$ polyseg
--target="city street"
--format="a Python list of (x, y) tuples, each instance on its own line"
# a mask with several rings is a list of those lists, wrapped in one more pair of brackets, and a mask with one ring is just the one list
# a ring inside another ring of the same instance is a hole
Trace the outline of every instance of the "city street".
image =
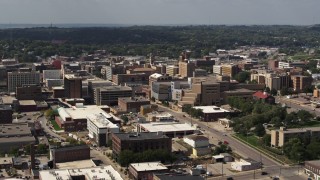
[[(207, 134), (211, 142), (217, 140), (224, 141), (228, 141), (229, 145), (233, 150), (235, 152), (243, 157), (251, 158), (257, 161), (262, 161), (263, 165), (263, 169), (254, 171), (244, 172), (240, 172), (231, 176), (235, 179), (241, 179), (245, 180), (252, 179), (270, 179), (270, 177), (280, 176), (282, 180), (283, 179), (298, 180), (306, 179), (306, 177), (303, 173), (301, 167), (292, 168), (286, 167), (288, 166), (283, 166), (279, 163), (271, 159), (252, 148), (242, 143), (231, 137), (230, 133), (227, 132), (218, 128), (214, 128), (214, 126), (210, 126), (209, 123), (196, 120), (190, 117), (186, 113), (173, 111), (173, 110), (163, 106), (159, 105), (159, 110), (169, 112), (178, 120), (183, 123), (188, 123), (192, 122), (193, 124), (197, 124), (205, 134)], [(209, 179), (226, 179), (228, 176), (224, 178), (220, 177), (213, 177)], [(261, 175), (261, 171), (267, 172), (269, 175)]]

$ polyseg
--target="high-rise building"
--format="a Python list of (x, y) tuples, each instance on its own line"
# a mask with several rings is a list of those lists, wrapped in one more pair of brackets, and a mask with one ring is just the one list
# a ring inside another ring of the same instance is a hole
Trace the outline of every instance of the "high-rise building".
[(74, 75), (65, 75), (64, 79), (64, 83), (65, 97), (68, 98), (81, 98), (82, 96), (82, 77), (78, 77)]
[(179, 67), (174, 65), (169, 65), (171, 66), (166, 66), (166, 73), (170, 76), (174, 76), (178, 74), (179, 74)]
[(195, 64), (191, 62), (186, 62), (180, 61), (179, 64), (179, 72), (180, 76), (184, 78), (189, 77), (193, 77), (193, 72), (195, 69)]
[(131, 87), (123, 86), (107, 86), (109, 87), (105, 87), (97, 88), (93, 89), (94, 99), (94, 103), (97, 105), (116, 105), (118, 102), (118, 98), (125, 97), (131, 97), (133, 94), (132, 88)]
[(225, 76), (234, 77), (239, 71), (239, 69), (237, 65), (222, 65), (221, 68), (221, 75)]
[(33, 71), (29, 72), (8, 72), (8, 78), (7, 76), (8, 82), (8, 92), (14, 92), (16, 91), (16, 87), (20, 87), (24, 85), (40, 85), (40, 73), (38, 72)]
[(298, 75), (294, 75), (296, 76), (291, 76), (292, 84), (292, 86), (294, 90), (299, 92), (304, 91), (302, 90), (306, 87), (310, 87), (312, 84), (312, 80), (313, 80), (311, 76), (306, 76)]

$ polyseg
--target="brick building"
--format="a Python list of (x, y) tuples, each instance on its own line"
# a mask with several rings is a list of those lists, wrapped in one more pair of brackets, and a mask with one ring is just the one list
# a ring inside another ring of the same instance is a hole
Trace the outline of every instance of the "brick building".
[(140, 111), (140, 107), (144, 105), (149, 105), (150, 103), (150, 101), (142, 97), (127, 97), (123, 98), (119, 98), (118, 101), (118, 105), (120, 109), (126, 112), (138, 112)]
[(78, 145), (74, 146), (56, 147), (50, 147), (50, 159), (52, 159), (54, 163), (54, 167), (56, 163), (68, 162), (73, 161), (90, 159), (90, 148), (86, 145)]
[(165, 166), (160, 162), (145, 162), (143, 163), (134, 163), (130, 164), (129, 169), (129, 177), (130, 179), (139, 180), (143, 179), (144, 180), (153, 180), (153, 174), (156, 173), (165, 173), (169, 171), (167, 167)]
[(42, 100), (42, 94), (41, 87), (38, 85), (24, 85), (21, 87), (17, 87), (16, 90), (16, 98), (19, 100)]
[(1, 119), (0, 120), (0, 124), (7, 124), (12, 123), (12, 117), (13, 111), (11, 106), (9, 105), (5, 105), (1, 104), (0, 107), (0, 115)]
[(136, 153), (142, 152), (148, 150), (165, 150), (169, 152), (171, 152), (172, 148), (172, 145), (171, 138), (168, 137), (159, 132), (155, 132), (157, 133), (118, 133), (112, 134), (112, 142), (113, 156), (117, 159), (120, 154), (123, 150), (130, 150)]

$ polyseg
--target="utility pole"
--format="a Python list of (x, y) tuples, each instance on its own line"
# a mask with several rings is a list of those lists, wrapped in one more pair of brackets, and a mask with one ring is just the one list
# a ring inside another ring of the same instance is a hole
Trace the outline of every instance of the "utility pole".
[(255, 179), (255, 168), (254, 170), (253, 179)]
[(221, 169), (222, 173), (222, 180), (223, 178), (224, 173), (223, 170), (223, 161), (222, 163)]

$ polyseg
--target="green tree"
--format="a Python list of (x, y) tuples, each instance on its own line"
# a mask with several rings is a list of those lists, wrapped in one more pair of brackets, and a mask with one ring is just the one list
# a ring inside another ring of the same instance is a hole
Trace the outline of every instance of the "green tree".
[(270, 146), (271, 144), (271, 135), (269, 134), (264, 134), (262, 138), (262, 144), (264, 144), (266, 146)]
[(284, 87), (280, 90), (281, 97), (282, 96), (284, 96), (289, 94), (289, 92), (288, 88)]
[(236, 79), (239, 83), (243, 83), (250, 80), (250, 72), (244, 71), (241, 72), (235, 75), (235, 81)]
[(232, 150), (228, 145), (222, 144), (219, 146), (215, 147), (214, 152), (213, 150), (213, 155), (217, 155), (221, 153), (228, 153), (232, 152)]
[(288, 142), (284, 144), (284, 148), (283, 149), (284, 153), (288, 158), (293, 160), (299, 162), (303, 160), (304, 160), (305, 153), (305, 149), (303, 144), (299, 138), (291, 138)]
[(130, 163), (135, 162), (135, 156), (134, 152), (133, 152), (129, 150), (125, 150), (121, 151), (121, 152), (119, 156), (119, 159), (118, 159), (121, 166), (128, 167)]
[(257, 124), (255, 127), (254, 132), (257, 136), (261, 137), (265, 135), (266, 132), (264, 126), (261, 124)]
[(306, 157), (309, 159), (307, 160), (312, 160), (319, 159), (320, 157), (320, 142), (314, 139), (312, 139), (310, 144), (306, 146)]
[(120, 119), (121, 118), (123, 120), (124, 124), (127, 124), (129, 120), (129, 118), (125, 115), (121, 115)]

